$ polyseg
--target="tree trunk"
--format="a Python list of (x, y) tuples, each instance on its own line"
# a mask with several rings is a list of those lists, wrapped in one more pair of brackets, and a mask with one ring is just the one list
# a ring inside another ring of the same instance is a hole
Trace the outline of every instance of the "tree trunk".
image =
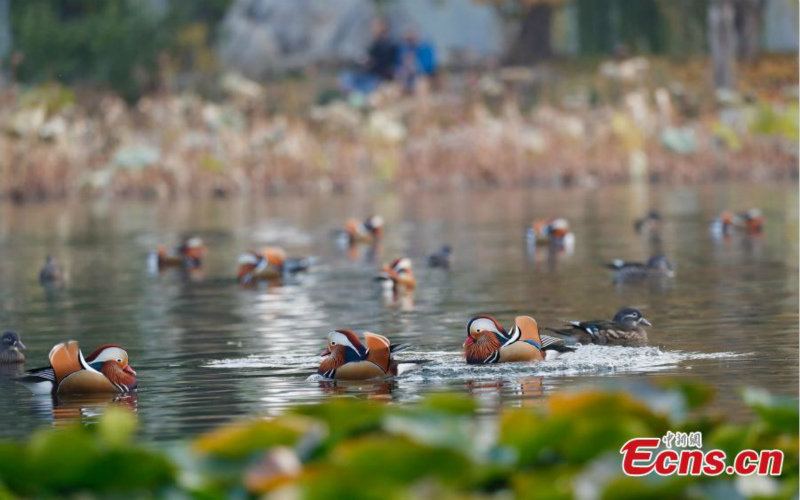
[(740, 59), (746, 61), (754, 61), (760, 53), (763, 16), (765, 5), (765, 0), (738, 0), (736, 12), (736, 22), (739, 39), (738, 54)]
[(517, 65), (528, 64), (550, 58), (552, 54), (552, 49), (550, 41), (551, 33), (552, 6), (544, 3), (528, 7), (523, 17), (520, 28), (516, 37), (509, 47), (505, 59), (505, 63)]
[(712, 0), (709, 6), (708, 20), (709, 26), (709, 44), (712, 63), (713, 80), (717, 89), (736, 90), (736, 63), (737, 39), (735, 25), (735, 12), (731, 0)]

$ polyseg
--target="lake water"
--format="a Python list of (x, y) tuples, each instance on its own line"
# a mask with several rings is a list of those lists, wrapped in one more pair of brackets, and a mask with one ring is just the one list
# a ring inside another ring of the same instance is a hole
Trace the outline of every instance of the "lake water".
[[(623, 385), (631, 391), (649, 381), (676, 376), (703, 380), (717, 390), (712, 410), (743, 416), (738, 390), (746, 383), (796, 397), (798, 390), (798, 185), (761, 184), (690, 187), (636, 187), (515, 191), (481, 190), (451, 194), (369, 195), (165, 203), (103, 202), (17, 206), (0, 204), (0, 328), (19, 330), (27, 346), (28, 368), (41, 367), (55, 342), (78, 339), (86, 352), (109, 341), (125, 345), (140, 379), (139, 393), (118, 402), (136, 408), (145, 438), (161, 440), (189, 437), (244, 414), (281, 412), (285, 407), (337, 397), (381, 398), (402, 405), (435, 390), (474, 394), (487, 412), (506, 406), (537, 404), (552, 393), (586, 385)], [(623, 305), (637, 306), (652, 323), (648, 348), (588, 347), (550, 363), (467, 368), (459, 354), (468, 318), (477, 313), (491, 313), (506, 325), (521, 313), (535, 316), (541, 326), (558, 326), (566, 320), (609, 318)], [(375, 331), (414, 348), (405, 357), (431, 359), (422, 369), (386, 383), (331, 384), (312, 379), (328, 331), (338, 328)], [(5, 379), (0, 384), (0, 436), (23, 436), (38, 427), (97, 417), (111, 398), (54, 400), (30, 395), (26, 389)], [(321, 259), (314, 271), (278, 286), (243, 289), (233, 280), (238, 253), (267, 245), (282, 245), (290, 255), (315, 255)], [(146, 268), (147, 253), (158, 243), (176, 244), (186, 234), (199, 234), (210, 248), (202, 276), (188, 277), (178, 270), (155, 275)], [(522, 232), (533, 218), (568, 216), (578, 239), (574, 255), (551, 258), (527, 253)], [(329, 234), (348, 217), (375, 213), (386, 218), (386, 239), (372, 262), (368, 251), (352, 256), (337, 247)], [(616, 286), (602, 263), (617, 258), (644, 260), (659, 248), (673, 260), (678, 274), (672, 280)], [(413, 259), (419, 285), (411, 303), (385, 303), (371, 279), (380, 263), (405, 254)], [(724, 207), (739, 210), (760, 205), (768, 221), (762, 237), (714, 241), (707, 222)], [(70, 281), (62, 290), (43, 290), (36, 278), (46, 253), (56, 254), (70, 271)], [(660, 245), (634, 233), (631, 222), (651, 208), (658, 208), (665, 218)], [(445, 242), (455, 247), (452, 272), (425, 269), (425, 255)]]

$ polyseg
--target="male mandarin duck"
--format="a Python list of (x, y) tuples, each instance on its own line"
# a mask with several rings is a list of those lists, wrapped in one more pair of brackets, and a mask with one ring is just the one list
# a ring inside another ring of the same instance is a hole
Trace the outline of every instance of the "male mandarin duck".
[(712, 220), (710, 227), (711, 232), (716, 236), (727, 236), (737, 232), (744, 232), (749, 235), (755, 235), (760, 233), (763, 229), (764, 217), (760, 209), (756, 208), (752, 208), (741, 214), (735, 214), (725, 209), (717, 218)]
[(384, 266), (380, 274), (374, 279), (381, 282), (384, 290), (393, 292), (395, 294), (412, 292), (416, 286), (416, 281), (412, 269), (412, 263), (410, 259), (406, 258), (398, 258), (389, 266)]
[(655, 210), (651, 210), (645, 217), (638, 219), (634, 222), (634, 228), (637, 233), (645, 233), (649, 232), (652, 233), (660, 230), (661, 222), (661, 216), (659, 212)]
[(359, 243), (377, 243), (382, 237), (384, 222), (382, 216), (374, 215), (363, 221), (352, 218), (346, 222), (344, 233), (350, 244)]
[(579, 322), (575, 321), (570, 322), (571, 327), (564, 329), (547, 329), (573, 342), (584, 344), (635, 346), (645, 345), (648, 339), (647, 332), (641, 325), (652, 326), (650, 322), (644, 317), (640, 311), (634, 308), (626, 307), (617, 312), (611, 321), (596, 320)]
[(467, 325), (467, 338), (463, 345), (463, 351), (467, 364), (491, 364), (505, 362), (536, 362), (544, 360), (548, 357), (553, 358), (557, 353), (570, 352), (575, 350), (564, 345), (563, 340), (545, 335), (540, 335), (537, 323), (532, 317), (524, 316), (515, 317), (515, 326), (508, 333), (494, 317), (486, 315), (480, 315), (471, 319)]
[(22, 342), (18, 333), (11, 331), (5, 331), (0, 338), (0, 365), (13, 365), (20, 364), (25, 362), (25, 357), (22, 351), (26, 349), (26, 347)]
[(534, 221), (531, 227), (527, 229), (526, 237), (528, 244), (532, 246), (539, 245), (547, 245), (561, 247), (569, 250), (574, 247), (575, 237), (569, 226), (567, 219), (563, 218), (556, 218), (554, 219), (541, 219)]
[(386, 337), (368, 332), (363, 333), (364, 343), (350, 330), (343, 329), (330, 332), (327, 338), (327, 347), (322, 354), (322, 360), (318, 369), (317, 373), (326, 378), (342, 380), (363, 380), (393, 376), (397, 376), (399, 363), (393, 359), (393, 354), (410, 346), (405, 344), (393, 345)]
[(113, 344), (103, 345), (84, 358), (76, 340), (54, 346), (49, 354), (50, 367), (31, 370), (18, 379), (35, 394), (83, 394), (106, 393), (122, 393), (135, 390), (137, 386), (136, 373), (130, 365), (127, 352), (120, 346)]
[(237, 278), (240, 283), (250, 283), (261, 280), (279, 279), (285, 275), (305, 271), (312, 265), (312, 258), (287, 258), (286, 253), (282, 248), (274, 247), (265, 247), (261, 253), (253, 251), (246, 252), (239, 257), (238, 263)]
[(739, 216), (739, 219), (743, 228), (748, 234), (753, 235), (760, 233), (762, 231), (764, 222), (764, 217), (760, 209), (756, 208), (751, 208)]
[(51, 255), (46, 255), (45, 262), (39, 274), (39, 280), (42, 285), (57, 283), (64, 281), (66, 275), (62, 267), (59, 263), (56, 258)]
[(636, 262), (630, 262), (619, 259), (605, 265), (614, 271), (614, 280), (618, 282), (623, 281), (629, 281), (663, 277), (674, 277), (675, 273), (672, 265), (665, 255), (654, 255), (646, 263)]
[(440, 268), (444, 269), (449, 270), (450, 268), (452, 257), (452, 247), (449, 245), (443, 245), (440, 250), (428, 256), (428, 266), (432, 268)]
[(169, 249), (165, 246), (159, 246), (156, 251), (157, 265), (159, 269), (170, 267), (178, 267), (199, 268), (202, 264), (202, 259), (207, 250), (201, 238), (194, 236), (185, 239), (181, 245), (173, 249)]

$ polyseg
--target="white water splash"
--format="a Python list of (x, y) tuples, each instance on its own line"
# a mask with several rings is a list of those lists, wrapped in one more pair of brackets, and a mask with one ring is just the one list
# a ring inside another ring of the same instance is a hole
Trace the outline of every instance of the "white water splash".
[[(684, 351), (665, 351), (657, 347), (624, 347), (587, 345), (579, 348), (576, 352), (564, 354), (554, 360), (531, 364), (518, 363), (490, 365), (466, 365), (460, 352), (454, 351), (404, 351), (397, 360), (427, 360), (428, 362), (404, 376), (411, 380), (436, 382), (466, 379), (516, 379), (522, 376), (554, 376), (609, 375), (620, 373), (642, 373), (675, 369), (698, 360), (729, 359), (746, 356), (746, 354), (730, 352), (708, 353)], [(318, 355), (299, 356), (295, 354), (252, 355), (242, 358), (235, 358), (209, 361), (204, 367), (231, 369), (280, 369), (297, 371), (316, 370), (320, 359)]]

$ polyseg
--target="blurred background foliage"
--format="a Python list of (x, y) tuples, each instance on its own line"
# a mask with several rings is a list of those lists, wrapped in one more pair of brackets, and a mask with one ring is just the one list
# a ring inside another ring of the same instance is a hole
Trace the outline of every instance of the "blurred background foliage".
[(227, 0), (205, 0), (201, 2), (167, 2), (159, 10), (154, 2), (133, 2), (126, 0), (34, 0), (11, 3), (10, 16), (15, 58), (15, 76), (25, 82), (57, 81), (70, 84), (98, 85), (112, 88), (130, 100), (155, 88), (162, 58), (167, 56), (176, 69), (203, 71), (214, 65), (211, 47), (216, 29), (231, 1)]
[[(461, 396), (437, 394), (409, 407), (352, 399), (333, 399), (321, 404), (298, 407), (279, 417), (233, 422), (190, 443), (144, 448), (135, 439), (136, 417), (127, 410), (110, 408), (96, 426), (41, 430), (24, 443), (0, 442), (0, 498), (133, 498), (204, 499), (247, 498), (380, 500), (405, 498), (646, 499), (652, 498), (725, 500), (751, 498), (796, 499), (798, 488), (798, 409), (794, 400), (777, 398), (760, 389), (745, 389), (742, 398), (755, 411), (755, 420), (745, 425), (704, 409), (714, 393), (707, 387), (682, 380), (662, 382), (659, 387), (637, 386), (588, 392), (576, 391), (556, 394), (532, 407), (503, 410), (498, 416), (477, 414), (476, 402)], [(744, 449), (781, 449), (786, 455), (781, 477), (684, 476), (629, 478), (621, 473), (619, 448), (631, 437), (661, 437), (668, 431), (703, 432), (703, 449), (723, 449), (729, 458)]]

